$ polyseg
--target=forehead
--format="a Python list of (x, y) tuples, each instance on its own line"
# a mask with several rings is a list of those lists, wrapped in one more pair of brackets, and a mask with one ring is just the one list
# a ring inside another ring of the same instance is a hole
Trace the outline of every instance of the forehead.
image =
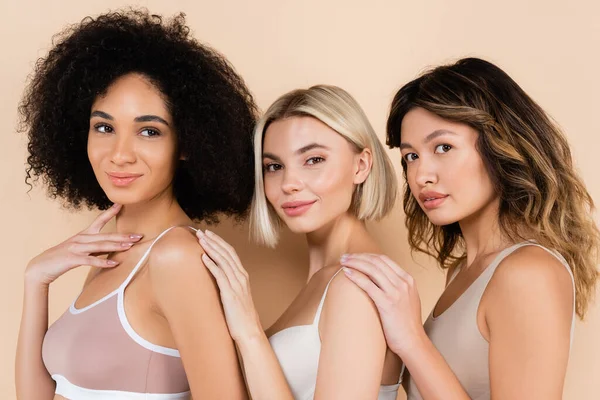
[(152, 114), (159, 115), (164, 118), (170, 116), (163, 94), (146, 78), (138, 74), (127, 74), (117, 79), (109, 86), (104, 94), (96, 98), (93, 104), (92, 108), (108, 112), (116, 116), (121, 115), (133, 114), (137, 115), (148, 114)]
[(270, 124), (264, 135), (263, 148), (265, 152), (281, 154), (291, 153), (308, 144), (317, 143), (332, 148), (336, 148), (349, 144), (347, 140), (324, 123), (315, 118), (304, 116), (292, 117), (276, 121)]
[(460, 139), (466, 139), (475, 140), (478, 135), (477, 131), (469, 125), (462, 123), (452, 121), (442, 118), (435, 114), (422, 108), (414, 108), (407, 113), (402, 120), (401, 129), (401, 143), (408, 143), (414, 146), (421, 143), (432, 133), (441, 130), (449, 131), (454, 133), (453, 137)]

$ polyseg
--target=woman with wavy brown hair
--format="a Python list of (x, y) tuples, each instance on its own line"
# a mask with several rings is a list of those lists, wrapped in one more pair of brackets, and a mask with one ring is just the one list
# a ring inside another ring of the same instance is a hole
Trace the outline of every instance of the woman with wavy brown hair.
[(411, 377), (404, 380), (409, 399), (561, 399), (576, 314), (582, 319), (590, 303), (598, 277), (599, 231), (592, 217), (593, 201), (575, 170), (567, 140), (543, 110), (501, 68), (480, 59), (468, 58), (451, 65), (438, 67), (403, 86), (393, 100), (387, 127), (387, 142), (390, 147), (400, 147), (405, 180), (404, 207), (411, 249), (432, 255), (447, 272), (446, 288), (423, 327), (419, 296), (413, 278), (386, 256), (367, 254), (344, 255), (342, 259), (346, 274), (373, 299), (379, 311), (389, 348), (402, 358)]

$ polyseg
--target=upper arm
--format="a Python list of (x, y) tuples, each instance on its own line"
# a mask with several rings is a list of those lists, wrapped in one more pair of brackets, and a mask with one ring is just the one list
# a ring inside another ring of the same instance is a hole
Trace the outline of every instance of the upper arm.
[(320, 355), (315, 399), (343, 398), (348, 399), (375, 399), (379, 390), (387, 347), (377, 309), (367, 294), (354, 284), (340, 272), (332, 281), (326, 299), (320, 323), (321, 329), (322, 346)]
[(229, 334), (222, 309), (218, 289), (212, 277), (201, 260), (202, 250), (193, 234), (186, 230), (177, 228), (167, 234), (154, 248), (149, 261), (149, 272), (155, 303), (159, 311), (167, 320), (174, 339), (181, 356), (193, 397), (204, 399), (246, 399), (245, 383), (241, 374), (234, 344)]
[(484, 313), (489, 332), (490, 344), (489, 357), (491, 394), (493, 399), (561, 399), (569, 354), (571, 325), (573, 316), (573, 293), (571, 277), (566, 269), (555, 257), (538, 247), (528, 246), (518, 250), (505, 259), (495, 272), (486, 290), (486, 302)]

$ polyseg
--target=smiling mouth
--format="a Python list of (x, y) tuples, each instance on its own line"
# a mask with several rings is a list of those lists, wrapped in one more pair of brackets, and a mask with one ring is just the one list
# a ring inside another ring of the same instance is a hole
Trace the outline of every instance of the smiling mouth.
[(143, 175), (129, 174), (121, 174), (107, 173), (107, 177), (108, 176), (110, 181), (116, 186), (121, 187), (125, 187), (131, 184), (140, 177)]
[(423, 207), (429, 210), (437, 208), (442, 205), (448, 196), (449, 195), (447, 195), (443, 196), (429, 197), (423, 199)]
[(285, 214), (292, 217), (301, 215), (308, 211), (315, 202), (316, 204), (316, 200), (309, 202), (290, 202), (282, 204), (282, 208)]

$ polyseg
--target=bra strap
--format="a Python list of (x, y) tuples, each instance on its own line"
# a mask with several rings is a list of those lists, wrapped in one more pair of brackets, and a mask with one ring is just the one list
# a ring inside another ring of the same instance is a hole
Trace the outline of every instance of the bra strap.
[(327, 284), (321, 299), (318, 307), (313, 321), (313, 325), (318, 325), (319, 323), (322, 310), (327, 293), (330, 285), (333, 280), (336, 276), (342, 269), (340, 268), (332, 277)]
[[(331, 283), (338, 273), (342, 271), (342, 267), (334, 274), (327, 284), (322, 297), (320, 301), (319, 305), (317, 309), (316, 314), (313, 321), (313, 325), (319, 326), (318, 325), (320, 321), (320, 318), (328, 290)], [(402, 383), (403, 375), (405, 371), (405, 366), (403, 362), (402, 365), (400, 373), (399, 378), (397, 385)]]
[[(180, 226), (172, 226), (165, 230), (155, 238), (131, 272), (124, 282), (123, 282), (119, 290), (124, 290), (131, 281), (136, 274), (147, 259), (153, 246), (157, 243), (160, 238), (161, 238), (173, 229)], [(182, 226), (194, 231), (197, 231), (197, 229), (193, 227), (189, 226)]]

